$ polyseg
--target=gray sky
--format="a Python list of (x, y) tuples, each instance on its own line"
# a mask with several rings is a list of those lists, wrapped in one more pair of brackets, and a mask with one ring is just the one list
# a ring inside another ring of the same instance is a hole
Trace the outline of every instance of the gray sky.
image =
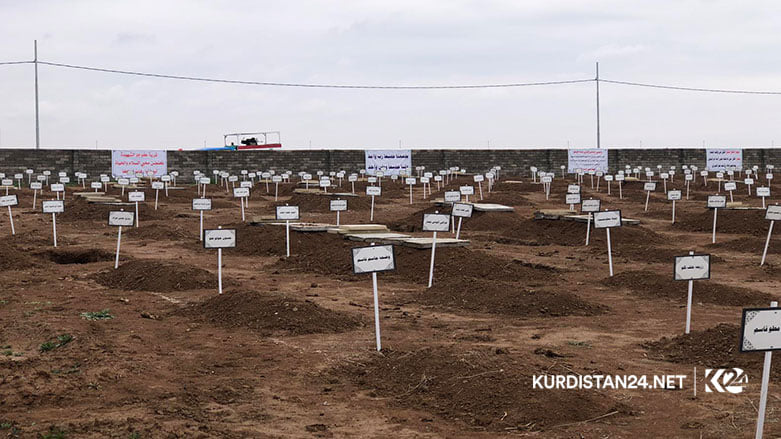
[[(594, 61), (600, 61), (601, 78), (700, 87), (781, 90), (781, 3), (776, 1), (486, 1), (229, 1), (32, 1), (0, 0), (0, 61), (31, 60), (33, 40), (38, 39), (40, 60), (148, 72), (262, 81), (380, 85), (435, 85), (520, 82), (594, 78)], [(595, 146), (594, 83), (505, 89), (406, 91), (302, 89), (199, 83), (118, 75), (39, 66), (42, 145), (49, 147), (140, 147), (193, 148), (221, 145), (224, 132), (280, 130), (285, 147), (396, 147), (467, 147), (576, 147)], [(728, 147), (765, 146), (781, 142), (781, 96), (724, 95), (647, 89), (602, 83), (602, 146), (627, 147), (719, 146)], [(0, 66), (0, 146), (23, 147), (34, 145), (33, 65)]]

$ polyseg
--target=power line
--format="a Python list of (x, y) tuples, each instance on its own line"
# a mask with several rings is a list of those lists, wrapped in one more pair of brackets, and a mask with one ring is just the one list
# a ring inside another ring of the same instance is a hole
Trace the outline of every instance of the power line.
[(8, 65), (25, 64), (29, 64), (35, 62), (33, 61), (12, 61), (8, 62), (0, 62), (0, 65)]
[(138, 76), (195, 81), (250, 85), (288, 87), (319, 88), (354, 89), (380, 89), (403, 90), (450, 89), (508, 88), (510, 87), (541, 86), (591, 82), (595, 79), (589, 79), (554, 81), (518, 83), (492, 84), (460, 85), (411, 86), (395, 86), (347, 85), (325, 84), (289, 83), (281, 82), (267, 82), (223, 79), (148, 73), (65, 64), (39, 61), (38, 64), (74, 69)]
[(692, 87), (675, 86), (654, 84), (632, 82), (615, 80), (599, 79), (600, 82), (632, 86), (651, 88), (685, 91), (704, 92), (716, 93), (739, 94), (770, 95), (781, 95), (781, 91), (757, 91), (745, 90), (723, 89), (702, 88)]

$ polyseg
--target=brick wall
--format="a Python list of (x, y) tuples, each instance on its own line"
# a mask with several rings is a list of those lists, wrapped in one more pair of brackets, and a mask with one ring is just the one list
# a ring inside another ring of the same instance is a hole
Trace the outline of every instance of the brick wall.
[[(196, 169), (206, 173), (215, 169), (237, 173), (241, 170), (265, 170), (269, 169), (299, 171), (356, 171), (364, 167), (364, 150), (325, 150), (257, 151), (168, 151), (168, 170), (178, 170), (186, 182)], [(528, 176), (529, 166), (535, 166), (541, 169), (558, 172), (560, 166), (567, 165), (567, 151), (559, 149), (417, 149), (413, 151), (413, 166), (424, 166), (428, 169), (436, 170), (457, 166), (478, 172), (487, 170), (498, 164), (508, 174)], [(54, 172), (64, 171), (70, 173), (81, 171), (93, 176), (103, 173), (111, 174), (111, 152), (106, 150), (56, 150), (0, 149), (0, 173), (13, 174), (31, 168), (38, 172), (45, 170)], [(618, 149), (609, 151), (609, 163), (611, 170), (623, 169), (625, 165), (655, 167), (660, 164), (665, 167), (687, 165), (705, 166), (705, 149)], [(765, 164), (781, 165), (781, 149), (743, 149), (744, 167), (757, 165), (764, 169)]]

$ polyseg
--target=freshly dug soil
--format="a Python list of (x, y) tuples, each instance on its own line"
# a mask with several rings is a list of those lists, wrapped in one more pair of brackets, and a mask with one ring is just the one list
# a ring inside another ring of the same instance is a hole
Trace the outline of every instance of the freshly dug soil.
[[(760, 377), (763, 364), (764, 356), (762, 352), (744, 353), (739, 352), (740, 336), (740, 326), (729, 324), (720, 324), (715, 327), (670, 338), (664, 337), (657, 341), (646, 343), (642, 346), (649, 350), (650, 358), (676, 363), (699, 365), (711, 368), (726, 368), (730, 369), (736, 367), (747, 370), (750, 377)], [(781, 363), (773, 362), (770, 375), (772, 380), (781, 382)]]
[(465, 349), (454, 347), (434, 347), (413, 351), (388, 351), (330, 370), (325, 377), (329, 383), (340, 383), (344, 380), (364, 390), (389, 399), (393, 404), (415, 410), (421, 410), (449, 420), (463, 422), (467, 427), (497, 432), (505, 432), (509, 429), (524, 431), (540, 431), (562, 424), (588, 420), (617, 410), (622, 414), (630, 413), (628, 406), (618, 403), (606, 395), (593, 391), (577, 391), (532, 389), (532, 373), (544, 373), (543, 366), (517, 358), (494, 348)]
[(198, 220), (194, 218), (193, 223), (194, 227), (185, 228), (184, 226), (167, 221), (141, 222), (139, 228), (133, 227), (123, 228), (123, 235), (133, 238), (146, 240), (165, 241), (199, 240), (199, 231), (197, 222)]
[[(510, 220), (502, 220), (510, 226), (501, 230), (498, 226), (502, 223), (497, 222), (496, 233), (490, 234), (489, 238), (501, 243), (505, 242), (511, 244), (533, 246), (549, 245), (578, 246), (584, 245), (587, 227), (587, 223), (565, 220), (547, 220), (523, 219), (514, 224), (509, 224)], [(665, 242), (665, 238), (653, 231), (642, 226), (623, 226), (623, 227), (611, 229), (611, 240), (615, 249), (625, 246), (630, 247), (642, 244), (656, 244)], [(606, 236), (605, 231), (594, 229), (592, 222), (591, 243), (605, 248)], [(487, 220), (480, 226), (491, 231), (491, 222)], [(470, 222), (469, 227), (473, 226)]]
[[(492, 232), (497, 231), (501, 233), (510, 230), (519, 228), (528, 221), (528, 220), (513, 212), (482, 212), (474, 211), (472, 217), (463, 219), (461, 228), (462, 232), (467, 231), (485, 231)], [(456, 223), (459, 221), (456, 218)]]
[[(708, 248), (717, 249), (722, 249), (755, 254), (760, 258), (764, 247), (766, 238), (752, 237), (743, 237), (728, 241), (722, 242), (718, 242), (718, 235), (717, 237), (717, 244), (708, 244)], [(772, 236), (768, 248), (768, 254), (781, 254), (781, 239)]]
[[(319, 195), (295, 193), (287, 201), (274, 203), (274, 206), (289, 204), (299, 206), (302, 215), (309, 213), (323, 213), (330, 212), (330, 200), (334, 200), (338, 198), (324, 195)], [(348, 210), (370, 210), (371, 206), (371, 197), (359, 196), (357, 197), (344, 197), (340, 199), (347, 200), (348, 206)]]
[[(534, 204), (525, 197), (523, 196), (521, 192), (513, 191), (494, 191), (489, 194), (484, 193), (485, 197), (480, 203), (492, 203), (513, 206), (533, 206)], [(478, 194), (476, 201), (480, 199)]]
[(130, 290), (163, 292), (213, 288), (217, 288), (217, 279), (216, 275), (200, 268), (171, 261), (138, 259), (121, 264), (116, 270), (112, 268), (98, 272), (92, 276), (98, 283), (107, 287), (125, 290)]
[(437, 213), (449, 214), (451, 210), (451, 206), (435, 206), (433, 205), (418, 211), (406, 217), (394, 221), (388, 224), (388, 228), (394, 231), (407, 233), (422, 232), (423, 215)]
[(416, 301), (424, 304), (487, 313), (493, 313), (521, 317), (539, 317), (543, 316), (556, 317), (568, 315), (588, 316), (601, 314), (607, 311), (608, 307), (587, 302), (577, 296), (563, 291), (559, 292), (532, 289), (515, 283), (497, 281), (461, 276), (451, 276), (436, 282), (433, 287), (417, 297)]
[[(626, 245), (622, 242), (616, 242), (611, 235), (612, 249), (614, 260), (620, 260), (616, 258), (624, 258), (633, 261), (652, 263), (672, 264), (676, 256), (681, 256), (687, 254), (689, 249), (684, 250), (668, 247), (661, 247), (656, 245), (640, 244), (634, 244)], [(589, 247), (589, 253), (595, 256), (603, 258), (607, 261), (607, 254), (606, 243), (602, 242)], [(718, 256), (711, 254), (711, 263), (724, 261)], [(695, 248), (694, 251), (700, 251)]]
[[(765, 211), (759, 210), (739, 210), (719, 209), (717, 217), (716, 233), (740, 234), (758, 236), (766, 236), (769, 226), (769, 221), (764, 219)], [(676, 220), (676, 224), (671, 226), (676, 229), (693, 232), (705, 232), (712, 233), (713, 227), (713, 211), (709, 209), (696, 214), (688, 215)]]
[[(648, 271), (630, 271), (619, 273), (602, 281), (603, 285), (611, 287), (624, 288), (643, 296), (670, 299), (685, 303), (687, 299), (687, 281), (674, 281), (672, 271), (667, 276)], [(693, 292), (693, 301), (718, 305), (737, 306), (766, 304), (773, 299), (771, 295), (743, 288), (716, 283), (711, 280), (695, 281)], [(672, 263), (669, 268), (672, 270)]]
[(68, 248), (70, 249), (55, 249), (49, 250), (43, 253), (46, 258), (57, 264), (85, 264), (104, 261), (110, 261), (114, 259), (115, 254), (101, 249), (88, 248), (88, 249)]
[(29, 253), (14, 243), (6, 239), (0, 240), (0, 270), (23, 270), (31, 267), (35, 265), (35, 261), (31, 258)]
[(221, 295), (216, 295), (203, 302), (178, 311), (177, 314), (186, 315), (221, 327), (232, 328), (246, 328), (260, 332), (266, 336), (276, 332), (284, 332), (291, 335), (344, 332), (363, 325), (362, 320), (354, 315), (321, 307), (310, 301), (302, 301), (294, 298), (273, 296), (254, 291), (228, 291)]
[[(297, 258), (304, 255), (318, 260), (310, 261), (315, 264), (320, 263), (328, 265), (332, 257), (345, 258), (350, 267), (348, 272), (352, 273), (352, 266), (350, 248), (356, 246), (369, 244), (344, 240), (341, 235), (336, 235), (325, 233), (300, 233), (291, 230), (290, 235), (291, 258)], [(285, 227), (268, 225), (254, 226), (239, 224), (224, 227), (237, 229), (237, 247), (233, 249), (226, 249), (225, 252), (229, 254), (238, 254), (246, 256), (285, 256)]]
[[(92, 204), (79, 197), (75, 199), (69, 198), (66, 202), (65, 211), (57, 216), (58, 221), (62, 221), (66, 223), (73, 223), (91, 221), (101, 221), (107, 225), (109, 212), (122, 210), (135, 212), (135, 206), (122, 206), (99, 204)], [(139, 223), (143, 224), (145, 220), (170, 220), (173, 214), (164, 208), (159, 208), (155, 212), (152, 198), (151, 205), (149, 201), (143, 203), (139, 203)]]

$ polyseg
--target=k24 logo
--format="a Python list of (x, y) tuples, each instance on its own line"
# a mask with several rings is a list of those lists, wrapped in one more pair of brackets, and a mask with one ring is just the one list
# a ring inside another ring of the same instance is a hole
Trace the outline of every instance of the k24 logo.
[(729, 392), (727, 393), (737, 394), (742, 392), (744, 388), (748, 383), (748, 377), (741, 368), (733, 368), (731, 369), (705, 369), (705, 389), (706, 393), (711, 393), (715, 392), (722, 393)]

